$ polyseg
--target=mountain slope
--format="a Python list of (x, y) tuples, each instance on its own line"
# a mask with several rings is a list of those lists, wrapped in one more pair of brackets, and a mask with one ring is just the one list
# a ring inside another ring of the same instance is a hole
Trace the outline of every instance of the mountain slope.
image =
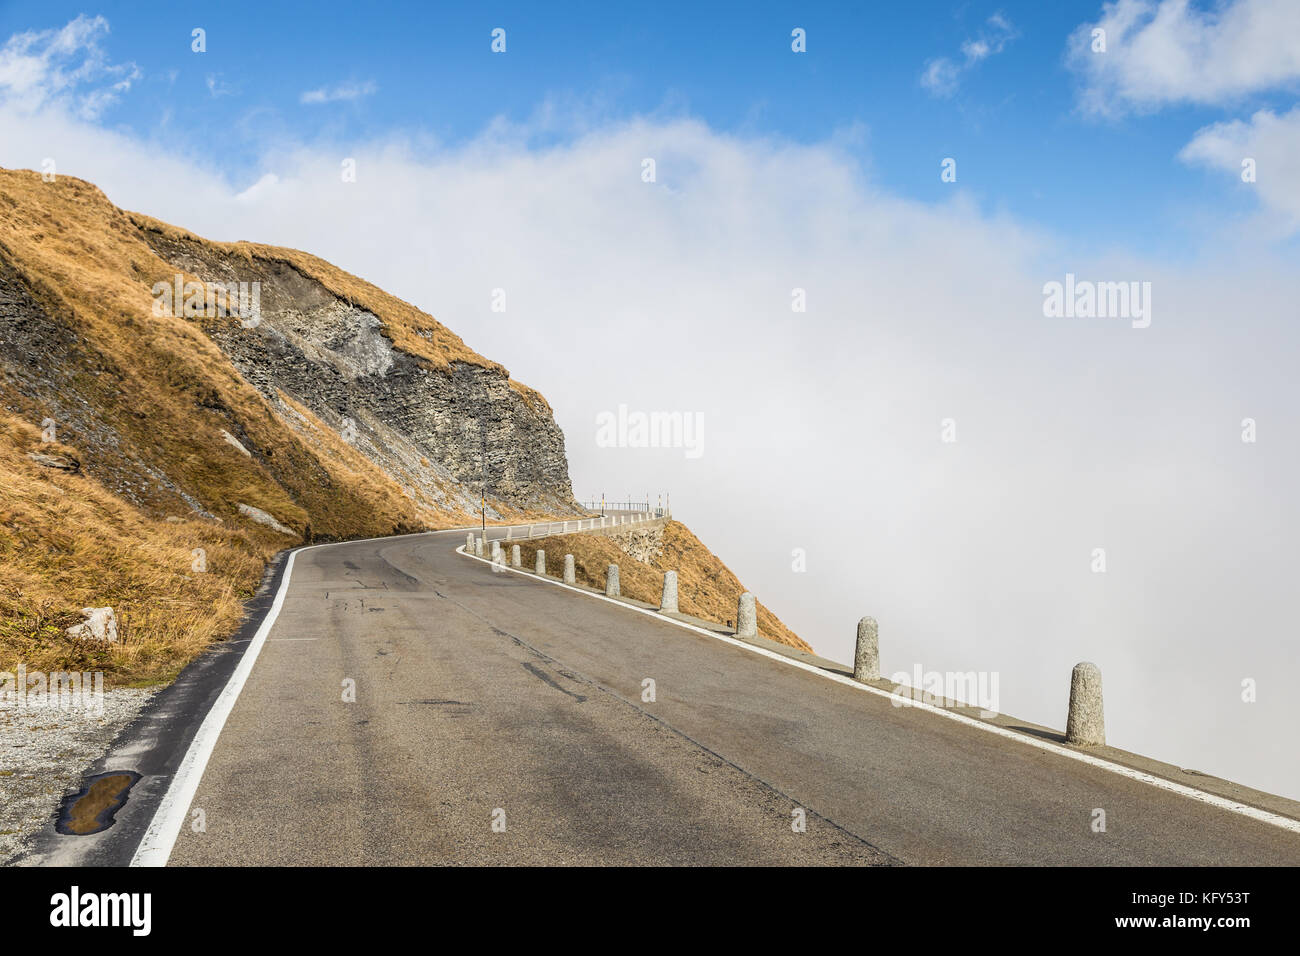
[[(124, 619), (123, 647), (85, 649), (97, 664), (126, 676), (152, 680), (175, 670), (213, 634), (232, 631), (267, 556), (298, 542), (391, 534), (475, 521), (485, 452), (489, 517), (576, 513), (560, 431), (546, 402), (426, 314), (311, 256), (274, 247), (212, 243), (112, 205), (96, 187), (68, 176), (46, 184), (36, 173), (0, 170), (0, 449), (4, 458), (5, 498), (0, 514), (0, 648), (34, 667), (81, 659), (58, 636), (82, 606), (114, 606)], [(157, 291), (179, 282), (209, 293), (217, 282), (259, 284), (259, 320), (206, 308), (166, 308)], [(177, 653), (145, 654), (145, 646), (173, 647)]]

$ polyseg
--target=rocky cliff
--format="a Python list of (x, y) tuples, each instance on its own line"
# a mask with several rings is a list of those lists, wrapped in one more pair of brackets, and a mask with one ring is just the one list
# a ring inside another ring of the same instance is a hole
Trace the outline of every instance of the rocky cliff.
[[(208, 286), (241, 289), (256, 283), (258, 315), (239, 322), (208, 323), (205, 329), (242, 376), (284, 415), (293, 415), (280, 396), (290, 396), (336, 430), (422, 502), (439, 509), (472, 510), (478, 507), (478, 489), (486, 473), (488, 498), (517, 510), (572, 512), (573, 500), (562, 435), (541, 395), (513, 384), (500, 365), (454, 357), (438, 360), (394, 346), (389, 326), (379, 315), (335, 290), (288, 258), (286, 250), (217, 245), (171, 230), (143, 217), (132, 217), (157, 257)], [(420, 327), (414, 334), (432, 343), (434, 332)]]

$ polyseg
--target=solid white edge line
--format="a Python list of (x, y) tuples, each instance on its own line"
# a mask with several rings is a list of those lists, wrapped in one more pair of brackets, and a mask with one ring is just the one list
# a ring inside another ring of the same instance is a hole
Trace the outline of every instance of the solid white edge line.
[[(1036, 749), (1068, 758), (1231, 812), (1296, 833), (1300, 833), (1300, 821), (1203, 791), (1099, 757), (1028, 736), (921, 701), (915, 701), (766, 649), (664, 615), (657, 611), (639, 607), (547, 577), (506, 565), (495, 567), (621, 607), (815, 674), (852, 688), (902, 702), (900, 706), (917, 708)], [(462, 545), (454, 550), (464, 557), (492, 565), (491, 560), (467, 553)]]
[(241, 659), (203, 721), (175, 774), (156, 812), (131, 861), (130, 866), (165, 866), (184, 824), (206, 766), (223, 727), (283, 606), (297, 553), (297, 549), (289, 555), (275, 599)]
[(183, 827), (205, 769), (226, 721), (236, 702), (285, 601), (296, 557), (302, 551), (357, 543), (417, 537), (421, 534), (448, 534), (469, 530), (469, 526), (408, 535), (398, 535), (304, 546), (292, 550), (289, 554), (277, 593), (272, 604), (241, 659), (206, 716), (185, 754), (129, 864), (133, 867), (165, 866)]

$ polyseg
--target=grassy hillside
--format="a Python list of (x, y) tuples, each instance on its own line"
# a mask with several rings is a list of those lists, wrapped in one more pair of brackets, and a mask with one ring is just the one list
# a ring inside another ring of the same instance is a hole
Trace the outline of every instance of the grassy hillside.
[[(34, 463), (27, 453), (75, 455), (73, 447), (42, 443), (39, 429), (8, 414), (0, 418), (0, 481), (5, 489), (0, 509), (0, 670), (15, 671), (20, 661), (30, 670), (105, 671), (113, 684), (149, 683), (168, 679), (212, 640), (233, 633), (242, 617), (242, 602), (252, 595), (260, 579), (265, 560), (285, 545), (285, 536), (258, 527), (234, 528), (203, 520), (168, 521), (128, 504), (85, 475), (60, 473)], [(64, 629), (81, 621), (80, 607), (113, 606), (120, 617), (118, 645), (70, 640)], [(196, 549), (203, 550), (207, 572), (195, 573)]]

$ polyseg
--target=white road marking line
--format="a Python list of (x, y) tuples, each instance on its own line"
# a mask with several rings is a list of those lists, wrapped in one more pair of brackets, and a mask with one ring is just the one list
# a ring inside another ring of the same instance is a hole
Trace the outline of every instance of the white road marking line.
[[(914, 701), (769, 650), (664, 615), (655, 610), (640, 608), (601, 594), (566, 584), (558, 580), (508, 566), (496, 566), (501, 569), (516, 573), (621, 607), (732, 645), (809, 672), (855, 689), (903, 702), (903, 706), (917, 708), (1040, 750), (1081, 762), (1215, 807), (1296, 833), (1300, 833), (1300, 821), (1190, 787), (1089, 754), (1025, 735), (920, 701)], [(491, 560), (467, 554), (461, 545), (454, 550), (465, 557), (491, 565)]]
[[(218, 698), (200, 725), (130, 862), (129, 866), (164, 866), (172, 853), (209, 760), (226, 721), (236, 702), (285, 601), (296, 557), (302, 551), (360, 543), (360, 541), (345, 541), (301, 547), (290, 552), (276, 596), (266, 615)], [(362, 540), (378, 541), (415, 537), (419, 535), (396, 535)], [(465, 527), (424, 534), (445, 534), (463, 532)]]
[(131, 861), (130, 866), (165, 866), (186, 819), (201, 778), (222, 729), (282, 608), (298, 551), (289, 555), (276, 597), (243, 656), (200, 726)]

